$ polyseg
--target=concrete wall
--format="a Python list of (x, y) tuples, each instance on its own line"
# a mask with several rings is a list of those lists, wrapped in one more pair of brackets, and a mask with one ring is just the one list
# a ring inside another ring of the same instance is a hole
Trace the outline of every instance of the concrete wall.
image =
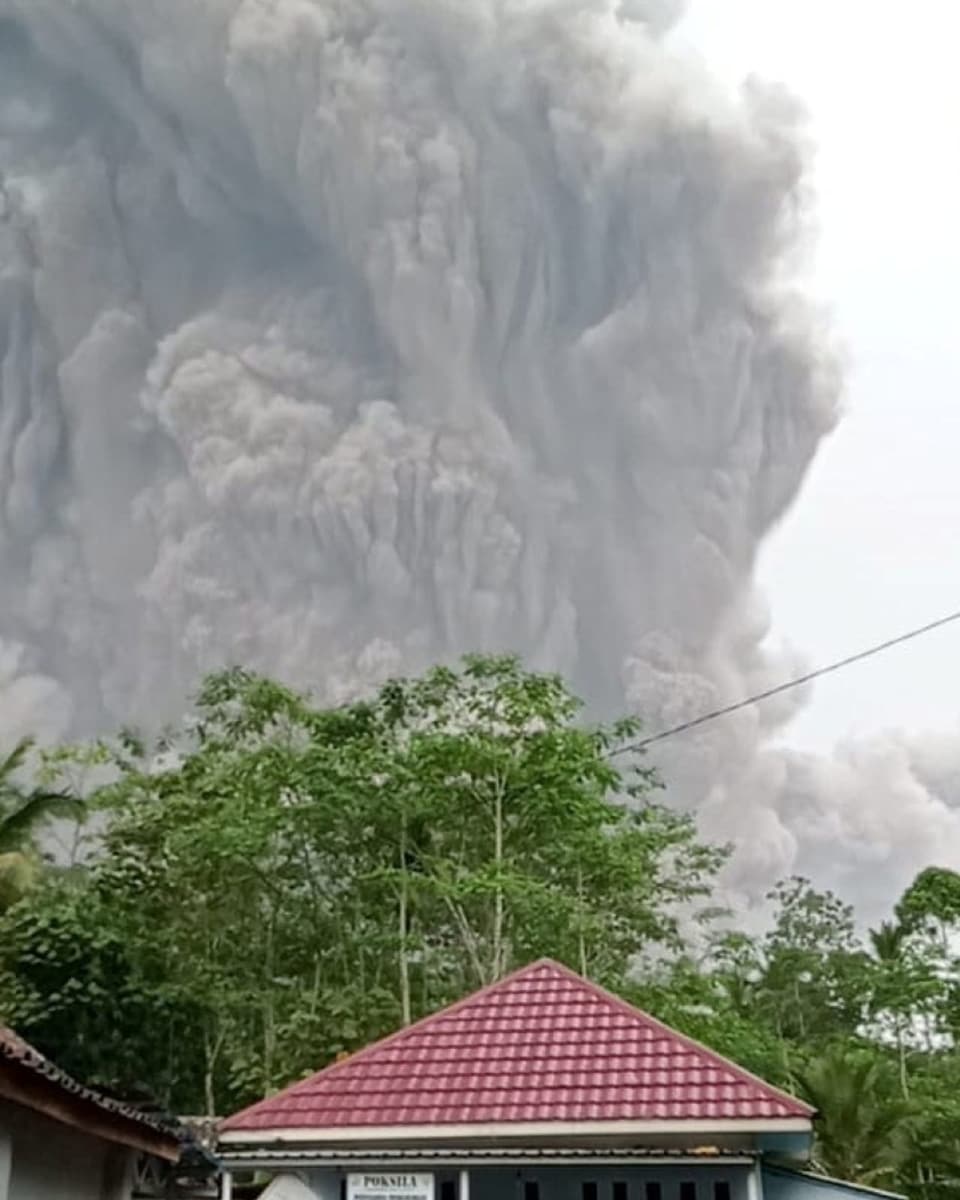
[[(0, 1200), (127, 1200), (130, 1193), (130, 1153), (5, 1100), (0, 1100)], [(4, 1188), (4, 1163), (6, 1158), (8, 1177)]]
[[(470, 1170), (470, 1200), (526, 1200), (526, 1182), (535, 1180), (539, 1185), (539, 1200), (583, 1200), (583, 1184), (589, 1181), (597, 1183), (596, 1200), (614, 1200), (614, 1183), (627, 1183), (627, 1200), (654, 1200), (654, 1194), (648, 1194), (647, 1184), (660, 1183), (660, 1200), (686, 1200), (686, 1192), (681, 1193), (681, 1183), (696, 1183), (695, 1200), (722, 1200), (727, 1193), (715, 1191), (715, 1183), (726, 1183), (729, 1187), (729, 1200), (748, 1200), (747, 1184), (748, 1170), (744, 1165), (719, 1166), (695, 1164), (683, 1167), (666, 1166), (659, 1169), (633, 1166), (620, 1168), (600, 1167), (553, 1167), (495, 1168), (475, 1167)], [(341, 1174), (332, 1170), (315, 1170), (308, 1173), (307, 1181), (318, 1200), (341, 1200)], [(459, 1172), (437, 1171), (436, 1200), (441, 1200), (441, 1184), (445, 1181), (456, 1181)], [(781, 1200), (808, 1200), (804, 1198), (785, 1197)]]

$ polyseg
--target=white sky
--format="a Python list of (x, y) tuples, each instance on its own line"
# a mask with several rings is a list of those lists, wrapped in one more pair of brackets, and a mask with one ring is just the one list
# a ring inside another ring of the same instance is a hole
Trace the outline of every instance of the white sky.
[[(816, 290), (828, 299), (851, 360), (846, 417), (819, 457), (796, 507), (766, 549), (760, 575), (774, 614), (773, 641), (790, 641), (820, 665), (960, 607), (960, 209), (960, 5), (954, 0), (914, 0), (908, 5), (885, 0), (693, 0), (681, 33), (733, 81), (751, 72), (787, 83), (810, 108), (819, 149), (817, 179), (821, 233)], [(789, 733), (793, 744), (825, 747), (845, 737), (889, 728), (938, 729), (960, 720), (960, 623), (819, 683), (808, 710)]]

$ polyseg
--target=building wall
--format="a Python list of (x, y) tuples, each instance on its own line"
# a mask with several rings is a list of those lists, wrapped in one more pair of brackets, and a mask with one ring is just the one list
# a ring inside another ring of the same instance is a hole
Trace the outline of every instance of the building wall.
[(304, 1180), (319, 1200), (341, 1200), (341, 1172), (332, 1170), (313, 1170), (303, 1173)]
[[(0, 1098), (0, 1200), (127, 1200), (130, 1193), (130, 1156), (127, 1152)], [(4, 1190), (4, 1158), (8, 1157), (8, 1176)]]
[(12, 1136), (9, 1129), (5, 1125), (0, 1111), (0, 1200), (7, 1200), (12, 1164)]
[[(625, 1200), (747, 1200), (747, 1168), (734, 1165), (724, 1170), (697, 1166), (652, 1168), (624, 1167), (568, 1167), (526, 1168), (522, 1170), (476, 1171), (471, 1173), (470, 1200), (526, 1200), (528, 1181), (539, 1184), (539, 1200), (582, 1200), (591, 1193), (598, 1200), (617, 1200), (625, 1194)], [(596, 1183), (596, 1192), (585, 1191), (584, 1184)]]
[[(596, 1200), (619, 1200), (622, 1192), (614, 1187), (615, 1183), (626, 1183), (626, 1200), (748, 1200), (747, 1181), (749, 1169), (740, 1163), (728, 1167), (695, 1165), (681, 1167), (667, 1166), (658, 1169), (632, 1166), (619, 1168), (603, 1167), (549, 1167), (499, 1168), (473, 1167), (470, 1172), (470, 1200), (528, 1200), (527, 1182), (536, 1182), (539, 1186), (539, 1200), (584, 1200), (584, 1183), (597, 1183)], [(333, 1170), (315, 1170), (308, 1173), (307, 1181), (318, 1200), (341, 1200), (341, 1174)], [(445, 1181), (454, 1182), (458, 1173), (437, 1171), (436, 1200), (442, 1200), (441, 1184)], [(776, 1200), (808, 1200), (804, 1197), (777, 1197)], [(659, 1193), (648, 1186), (659, 1184)], [(826, 1200), (818, 1196), (809, 1200)]]
[(818, 1178), (777, 1167), (764, 1167), (762, 1172), (763, 1200), (868, 1200), (870, 1196), (884, 1200), (889, 1194), (830, 1179)]

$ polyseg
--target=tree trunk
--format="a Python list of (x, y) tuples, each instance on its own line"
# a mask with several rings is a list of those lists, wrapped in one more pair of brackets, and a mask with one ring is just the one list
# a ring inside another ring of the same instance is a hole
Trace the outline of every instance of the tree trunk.
[(217, 1116), (214, 1082), (216, 1065), (224, 1038), (224, 1034), (220, 1034), (212, 1040), (209, 1031), (204, 1031), (204, 1096), (207, 1116), (212, 1118)]
[(477, 939), (464, 912), (462, 907), (449, 896), (444, 896), (443, 899), (458, 928), (463, 945), (480, 986), (484, 986), (494, 981), (488, 977), (480, 952)]
[(498, 777), (495, 786), (495, 806), (494, 819), (495, 823), (494, 854), (497, 879), (496, 887), (493, 938), (493, 959), (491, 981), (501, 978), (505, 972), (505, 958), (503, 940), (505, 911), (502, 875), (504, 854), (504, 840), (503, 785)]
[(412, 1022), (412, 1008), (408, 953), (409, 895), (408, 885), (407, 842), (407, 824), (405, 813), (402, 819), (400, 852), (401, 866), (401, 875), (398, 918), (399, 922), (399, 967), (402, 1021), (403, 1025), (408, 1027)]
[(909, 1088), (908, 1084), (906, 1050), (903, 1032), (903, 1026), (901, 1018), (897, 1016), (897, 1041), (901, 1090), (904, 1099), (909, 1099)]
[(578, 941), (580, 972), (584, 979), (588, 977), (587, 953), (584, 926), (584, 891), (582, 867), (578, 867)]
[(268, 1095), (273, 1085), (273, 1074), (276, 1042), (275, 999), (273, 982), (274, 972), (274, 916), (271, 910), (266, 929), (266, 951), (264, 964), (263, 1001), (262, 1017), (263, 1021), (263, 1042), (262, 1087), (264, 1095)]

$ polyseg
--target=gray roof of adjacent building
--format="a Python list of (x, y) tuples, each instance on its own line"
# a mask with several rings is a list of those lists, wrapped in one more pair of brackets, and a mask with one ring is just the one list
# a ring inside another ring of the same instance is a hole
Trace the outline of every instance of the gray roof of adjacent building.
[(0, 1095), (52, 1118), (92, 1132), (108, 1138), (112, 1130), (116, 1139), (171, 1160), (176, 1160), (180, 1155), (181, 1129), (175, 1118), (152, 1112), (148, 1113), (130, 1104), (110, 1097), (77, 1081), (9, 1027), (0, 1024)]

